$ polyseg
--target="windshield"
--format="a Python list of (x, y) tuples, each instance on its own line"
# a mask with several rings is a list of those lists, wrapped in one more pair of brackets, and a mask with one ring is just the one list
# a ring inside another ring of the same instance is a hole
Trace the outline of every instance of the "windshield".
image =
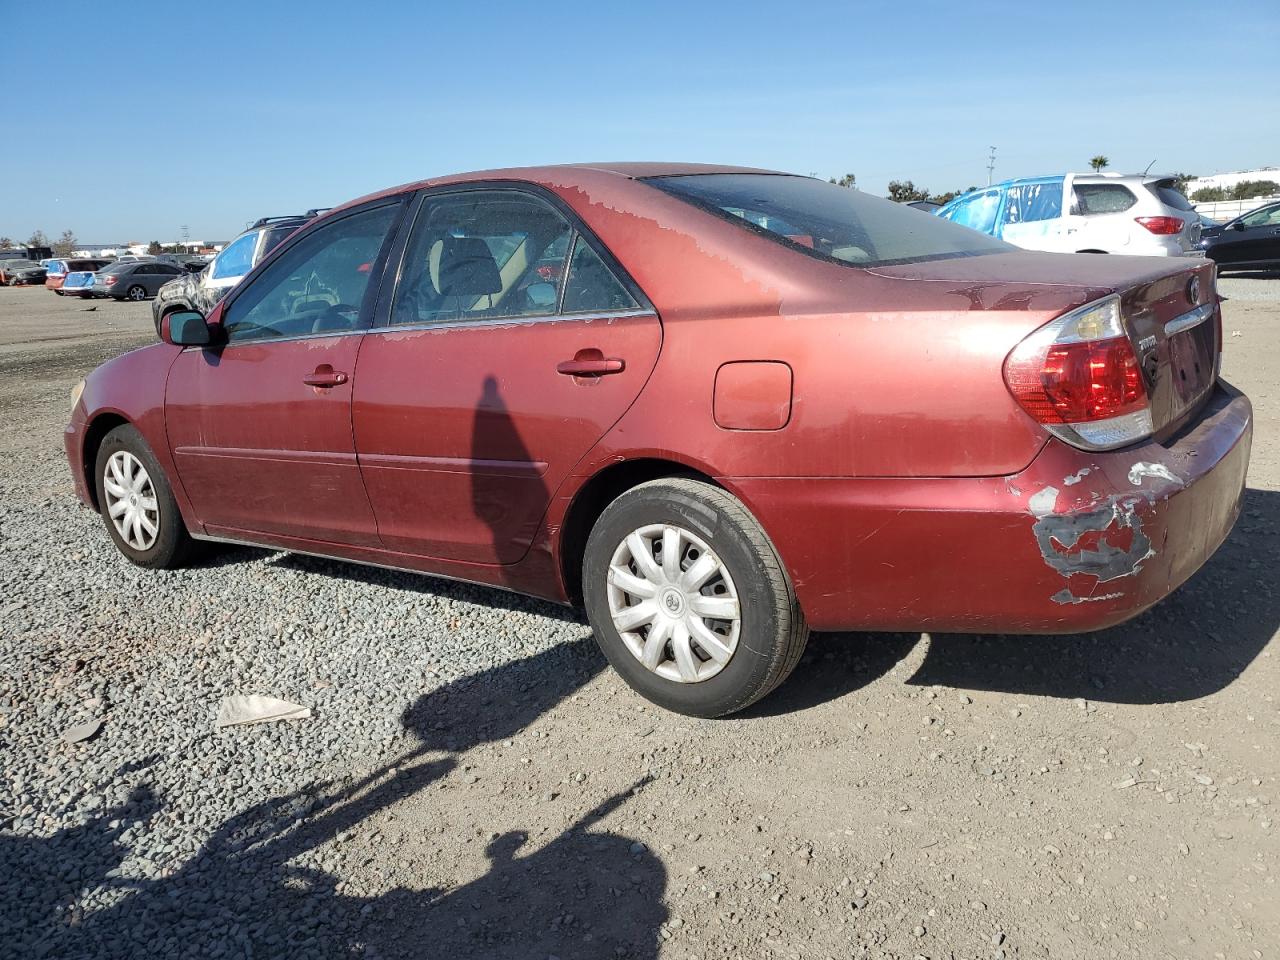
[(1016, 249), (1008, 244), (917, 210), (849, 188), (806, 177), (770, 174), (701, 174), (684, 176), (648, 178), (648, 184), (740, 224), (775, 241), (812, 256), (860, 266), (884, 265), (1003, 252)]
[(9, 269), (25, 269), (38, 267), (40, 265), (32, 260), (18, 259), (5, 260), (3, 265)]

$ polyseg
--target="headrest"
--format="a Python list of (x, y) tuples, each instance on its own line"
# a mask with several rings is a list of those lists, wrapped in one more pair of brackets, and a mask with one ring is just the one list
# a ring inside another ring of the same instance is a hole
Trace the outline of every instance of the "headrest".
[(440, 248), (438, 267), (434, 272), (437, 289), (444, 296), (478, 296), (496, 293), (502, 291), (502, 280), (495, 260), (487, 244), (483, 239), (445, 236)]

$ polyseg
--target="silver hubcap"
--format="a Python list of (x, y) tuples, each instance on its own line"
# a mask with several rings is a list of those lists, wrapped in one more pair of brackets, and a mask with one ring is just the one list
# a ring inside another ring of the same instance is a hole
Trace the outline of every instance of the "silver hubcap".
[(619, 544), (612, 557), (608, 575), (608, 601), (613, 622), (628, 650), (650, 671), (666, 679), (682, 683), (702, 682), (715, 676), (728, 664), (737, 647), (741, 626), (739, 598), (728, 569), (707, 544), (687, 530), (668, 524), (652, 524), (634, 531)]
[(140, 288), (135, 287), (130, 292), (131, 298), (135, 300), (142, 300), (145, 296), (145, 291)]
[(108, 459), (104, 475), (104, 491), (108, 515), (122, 539), (132, 548), (142, 551), (150, 549), (155, 543), (159, 532), (160, 522), (157, 499), (151, 480), (142, 463), (132, 454), (126, 451), (117, 451)]

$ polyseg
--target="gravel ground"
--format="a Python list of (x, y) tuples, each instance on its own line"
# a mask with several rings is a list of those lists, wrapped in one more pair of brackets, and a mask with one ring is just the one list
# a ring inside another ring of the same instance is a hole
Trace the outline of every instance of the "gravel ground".
[[(802, 958), (1280, 957), (1276, 807), (1280, 757), (1277, 662), (1280, 380), (1280, 282), (1227, 278), (1225, 374), (1255, 399), (1257, 431), (1245, 513), (1226, 546), (1190, 583), (1153, 611), (1118, 629), (1077, 637), (819, 635), (789, 684), (748, 714), (720, 722), (685, 719), (648, 707), (607, 671), (582, 621), (569, 611), (490, 590), (265, 551), (218, 550), (196, 569), (153, 575), (117, 556), (98, 519), (76, 505), (60, 447), (69, 387), (93, 364), (152, 337), (149, 305), (69, 302), (40, 290), (0, 290), (0, 411), (6, 416), (0, 477), (0, 957), (191, 957)], [(231, 693), (270, 693), (311, 707), (309, 720), (215, 730), (219, 700)], [(76, 746), (59, 739), (68, 727), (96, 718), (101, 732)]]

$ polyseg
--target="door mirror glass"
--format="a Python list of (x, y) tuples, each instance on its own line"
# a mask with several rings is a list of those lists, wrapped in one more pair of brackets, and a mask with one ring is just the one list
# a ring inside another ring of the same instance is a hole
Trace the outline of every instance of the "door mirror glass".
[(1243, 231), (1246, 227), (1245, 223), (1242, 221), (1237, 221), (1232, 224), (1233, 229), (1239, 231)]
[(209, 327), (203, 315), (195, 311), (178, 311), (168, 315), (168, 342), (181, 346), (205, 346), (211, 342)]
[(555, 284), (548, 282), (538, 282), (528, 285), (525, 292), (529, 302), (532, 306), (549, 311), (554, 311), (557, 297), (557, 289)]

